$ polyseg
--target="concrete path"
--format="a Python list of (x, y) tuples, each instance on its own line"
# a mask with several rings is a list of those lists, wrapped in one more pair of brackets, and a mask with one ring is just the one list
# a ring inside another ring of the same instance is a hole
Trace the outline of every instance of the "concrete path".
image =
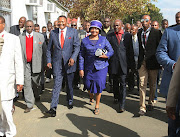
[(134, 90), (134, 92), (128, 94), (126, 102), (126, 111), (123, 113), (117, 113), (118, 108), (118, 104), (113, 104), (113, 94), (103, 90), (100, 107), (100, 115), (94, 115), (93, 112), (95, 106), (90, 106), (87, 92), (80, 90), (74, 90), (74, 107), (71, 111), (67, 108), (66, 97), (66, 93), (61, 91), (60, 97), (60, 101), (57, 110), (57, 116), (48, 118), (42, 113), (48, 110), (50, 105), (53, 82), (46, 84), (45, 92), (41, 96), (41, 102), (37, 103), (36, 104), (31, 112), (26, 114), (24, 113), (25, 105), (23, 99), (18, 100), (15, 104), (16, 106), (16, 110), (14, 114), (14, 122), (17, 128), (17, 137), (58, 137), (62, 136), (71, 137), (97, 137), (95, 136), (106, 137), (110, 136), (113, 137), (167, 137), (167, 119), (165, 111), (165, 98), (159, 97), (155, 107), (154, 111), (148, 112), (146, 116), (138, 117), (137, 113), (139, 109), (139, 96), (136, 94), (138, 90)]

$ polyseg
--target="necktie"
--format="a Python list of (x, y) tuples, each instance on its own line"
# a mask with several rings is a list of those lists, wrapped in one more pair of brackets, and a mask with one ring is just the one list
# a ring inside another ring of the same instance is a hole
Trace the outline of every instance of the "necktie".
[(64, 41), (64, 37), (63, 32), (65, 31), (61, 30), (61, 39), (60, 37), (61, 41), (61, 47), (63, 50)]
[(30, 38), (31, 34), (30, 36), (30, 33), (28, 38)]
[(146, 45), (146, 32), (144, 32), (143, 39), (144, 45)]

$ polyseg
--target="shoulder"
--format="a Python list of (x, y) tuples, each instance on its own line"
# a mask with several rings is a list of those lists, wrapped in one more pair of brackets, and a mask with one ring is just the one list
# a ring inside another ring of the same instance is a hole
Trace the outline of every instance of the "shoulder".
[(83, 44), (84, 43), (88, 42), (89, 38), (90, 37), (86, 37), (82, 39)]
[(127, 37), (131, 37), (132, 36), (129, 32), (125, 32), (124, 35)]
[(113, 31), (109, 33), (108, 32), (107, 37), (111, 37), (115, 35), (114, 31)]
[(10, 27), (11, 29), (18, 28), (19, 28), (19, 25), (14, 25)]
[(19, 37), (13, 34), (9, 33), (5, 31), (5, 36), (6, 34), (8, 38), (17, 39), (19, 39)]

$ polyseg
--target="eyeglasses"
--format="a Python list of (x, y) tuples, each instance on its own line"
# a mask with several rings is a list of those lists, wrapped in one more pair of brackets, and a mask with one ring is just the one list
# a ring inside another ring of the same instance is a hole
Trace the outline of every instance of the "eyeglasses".
[(76, 25), (70, 25), (73, 26), (78, 26)]
[(143, 21), (148, 22), (149, 22), (149, 19), (141, 19), (141, 22), (145, 22)]

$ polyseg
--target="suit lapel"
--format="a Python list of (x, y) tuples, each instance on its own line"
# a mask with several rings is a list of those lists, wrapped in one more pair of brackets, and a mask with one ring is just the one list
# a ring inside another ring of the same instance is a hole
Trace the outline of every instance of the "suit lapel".
[(38, 42), (37, 44), (38, 40), (37, 38), (38, 38), (36, 33), (34, 31), (33, 34), (33, 53), (36, 53), (34, 52), (37, 47), (37, 46)]
[(64, 40), (64, 44), (63, 49), (65, 49), (67, 47), (68, 43), (68, 41), (67, 43), (69, 36), (70, 38), (70, 33), (71, 33), (69, 28), (67, 26), (66, 35)]
[(118, 48), (118, 41), (116, 36), (114, 32), (113, 34), (112, 38), (113, 36), (113, 41)]
[(25, 57), (27, 60), (26, 53), (26, 34), (25, 31), (22, 35), (22, 49)]

